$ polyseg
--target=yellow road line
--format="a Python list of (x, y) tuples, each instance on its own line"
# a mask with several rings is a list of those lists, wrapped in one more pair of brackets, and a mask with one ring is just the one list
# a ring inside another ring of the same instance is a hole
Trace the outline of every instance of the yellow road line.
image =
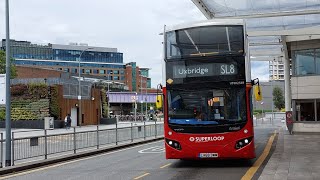
[(123, 149), (106, 153), (101, 154), (84, 158), (80, 159), (73, 160), (57, 164), (53, 165), (45, 166), (47, 167), (40, 168), (29, 170), (24, 171), (19, 173), (12, 174), (8, 174), (10, 175), (0, 177), (0, 180), (14, 177), (28, 174), (39, 171), (46, 170), (52, 168), (61, 166), (77, 162), (94, 158), (102, 156), (119, 152), (131, 149), (137, 148), (150, 144), (158, 143), (157, 141), (155, 142), (153, 142), (136, 146)]
[(136, 180), (146, 176), (150, 174), (151, 173), (146, 173), (142, 175), (134, 178), (134, 180)]
[(172, 164), (170, 163), (169, 163), (165, 165), (160, 167), (160, 168), (164, 168), (170, 166)]
[(251, 168), (249, 168), (249, 169), (246, 173), (241, 179), (242, 180), (247, 180), (252, 179), (252, 178), (261, 165), (268, 155), (271, 149), (272, 144), (276, 135), (276, 129), (274, 133), (272, 136), (271, 135), (266, 146), (263, 152), (258, 159), (258, 161), (257, 159)]

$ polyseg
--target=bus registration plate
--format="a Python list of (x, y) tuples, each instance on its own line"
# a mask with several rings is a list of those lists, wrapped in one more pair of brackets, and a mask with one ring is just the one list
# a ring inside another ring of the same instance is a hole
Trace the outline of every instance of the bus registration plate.
[(218, 157), (218, 153), (200, 153), (199, 156), (201, 158), (217, 158)]

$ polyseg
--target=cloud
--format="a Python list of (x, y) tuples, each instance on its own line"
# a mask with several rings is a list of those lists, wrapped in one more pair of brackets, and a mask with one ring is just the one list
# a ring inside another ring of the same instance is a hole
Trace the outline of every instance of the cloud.
[[(124, 0), (115, 0), (111, 1), (93, 0), (90, 1), (84, 0), (16, 0), (10, 2), (10, 25), (11, 39), (22, 40), (27, 40), (36, 43), (50, 43), (67, 44), (71, 42), (76, 42), (87, 43), (93, 46), (111, 47), (118, 48), (118, 51), (124, 53), (124, 63), (136, 61), (138, 66), (151, 68), (150, 75), (152, 79), (152, 86), (155, 87), (162, 80), (162, 53), (163, 49), (162, 45), (163, 37), (158, 34), (163, 31), (163, 25), (172, 25), (194, 21), (205, 20), (205, 18), (193, 3), (189, 0), (181, 0), (177, 1), (169, 0), (154, 1), (146, 0), (138, 0), (134, 1)], [(268, 65), (261, 64), (256, 66), (252, 71), (253, 77), (257, 76), (267, 80), (266, 75), (260, 72), (268, 72), (263, 69), (268, 69)], [(1, 17), (4, 17), (4, 7), (5, 3), (0, 3), (0, 9)], [(5, 38), (5, 28), (0, 28), (0, 38)], [(5, 27), (5, 22), (0, 20), (0, 27)]]
[(253, 61), (251, 63), (251, 78), (253, 79), (255, 78), (259, 78), (260, 81), (268, 81), (269, 79), (269, 62)]
[[(27, 0), (10, 1), (10, 17), (11, 39), (22, 40), (27, 40), (36, 43), (50, 43), (67, 44), (71, 42), (78, 42), (87, 43), (92, 46), (113, 47), (118, 48), (118, 51), (124, 53), (124, 62), (136, 61), (138, 66), (151, 68), (152, 87), (161, 81), (161, 75), (162, 45), (163, 37), (158, 34), (163, 31), (164, 24), (171, 25), (186, 22), (206, 19), (190, 0), (176, 1), (167, 0), (157, 1), (139, 0), (133, 1), (123, 0), (111, 1), (91, 0), (89, 4), (87, 0)], [(4, 3), (0, 3), (0, 11), (4, 16)], [(5, 38), (5, 33), (0, 31), (1, 38)], [(0, 20), (0, 27), (4, 27), (4, 22)]]

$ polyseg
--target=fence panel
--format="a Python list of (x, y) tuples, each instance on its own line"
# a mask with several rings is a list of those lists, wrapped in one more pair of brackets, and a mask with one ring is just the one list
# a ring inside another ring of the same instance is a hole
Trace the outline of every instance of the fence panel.
[(124, 128), (118, 129), (118, 142), (128, 141), (131, 140), (131, 127), (127, 127), (129, 128)]
[(37, 136), (39, 137), (20, 138), (14, 139), (12, 143), (12, 152), (14, 152), (13, 156), (13, 160), (19, 160), (37, 157), (46, 155), (45, 154), (45, 137), (43, 136)]
[(82, 149), (92, 147), (96, 147), (97, 145), (97, 131), (90, 131), (86, 132), (80, 132), (76, 134), (76, 144), (77, 149)]
[(99, 133), (99, 139), (100, 145), (106, 145), (116, 143), (116, 130), (114, 129), (108, 129), (106, 130), (100, 130)]
[(62, 153), (63, 152), (72, 151), (74, 147), (73, 146), (73, 138), (74, 140), (73, 134), (69, 134), (51, 135), (47, 136), (47, 143), (48, 141), (47, 148), (48, 154)]
[[(57, 157), (60, 154), (77, 153), (77, 150), (81, 149), (92, 148), (97, 148), (101, 145), (117, 145), (118, 142), (127, 142), (144, 139), (147, 137), (158, 137), (162, 136), (164, 131), (163, 124), (147, 124), (139, 125), (131, 123), (128, 127), (123, 127), (115, 129), (102, 129), (98, 127), (94, 130), (77, 132), (75, 128), (73, 132), (64, 133), (60, 134), (54, 134), (51, 132), (48, 136), (47, 130), (44, 131), (44, 135), (41, 131), (28, 131), (12, 132), (12, 154), (13, 166), (15, 161), (19, 161), (23, 160), (25, 163), (25, 159), (33, 159), (33, 160), (41, 158), (47, 159), (49, 154), (52, 158), (56, 153)], [(4, 145), (3, 133), (1, 133), (1, 162), (3, 162)], [(28, 133), (32, 132), (33, 136), (24, 137), (29, 134)], [(38, 133), (38, 136), (33, 135)]]

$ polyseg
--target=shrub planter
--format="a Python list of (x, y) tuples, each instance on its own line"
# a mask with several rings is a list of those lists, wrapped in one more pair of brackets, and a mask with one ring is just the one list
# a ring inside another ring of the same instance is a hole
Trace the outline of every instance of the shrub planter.
[(101, 118), (100, 120), (100, 124), (116, 124), (117, 122), (116, 118)]
[[(11, 121), (11, 128), (17, 128), (34, 129), (44, 129), (44, 120), (14, 120), (16, 121)], [(55, 120), (54, 123), (54, 128), (62, 128), (64, 123), (62, 120)], [(3, 120), (4, 121), (0, 121), (0, 128), (5, 128), (5, 121)]]

